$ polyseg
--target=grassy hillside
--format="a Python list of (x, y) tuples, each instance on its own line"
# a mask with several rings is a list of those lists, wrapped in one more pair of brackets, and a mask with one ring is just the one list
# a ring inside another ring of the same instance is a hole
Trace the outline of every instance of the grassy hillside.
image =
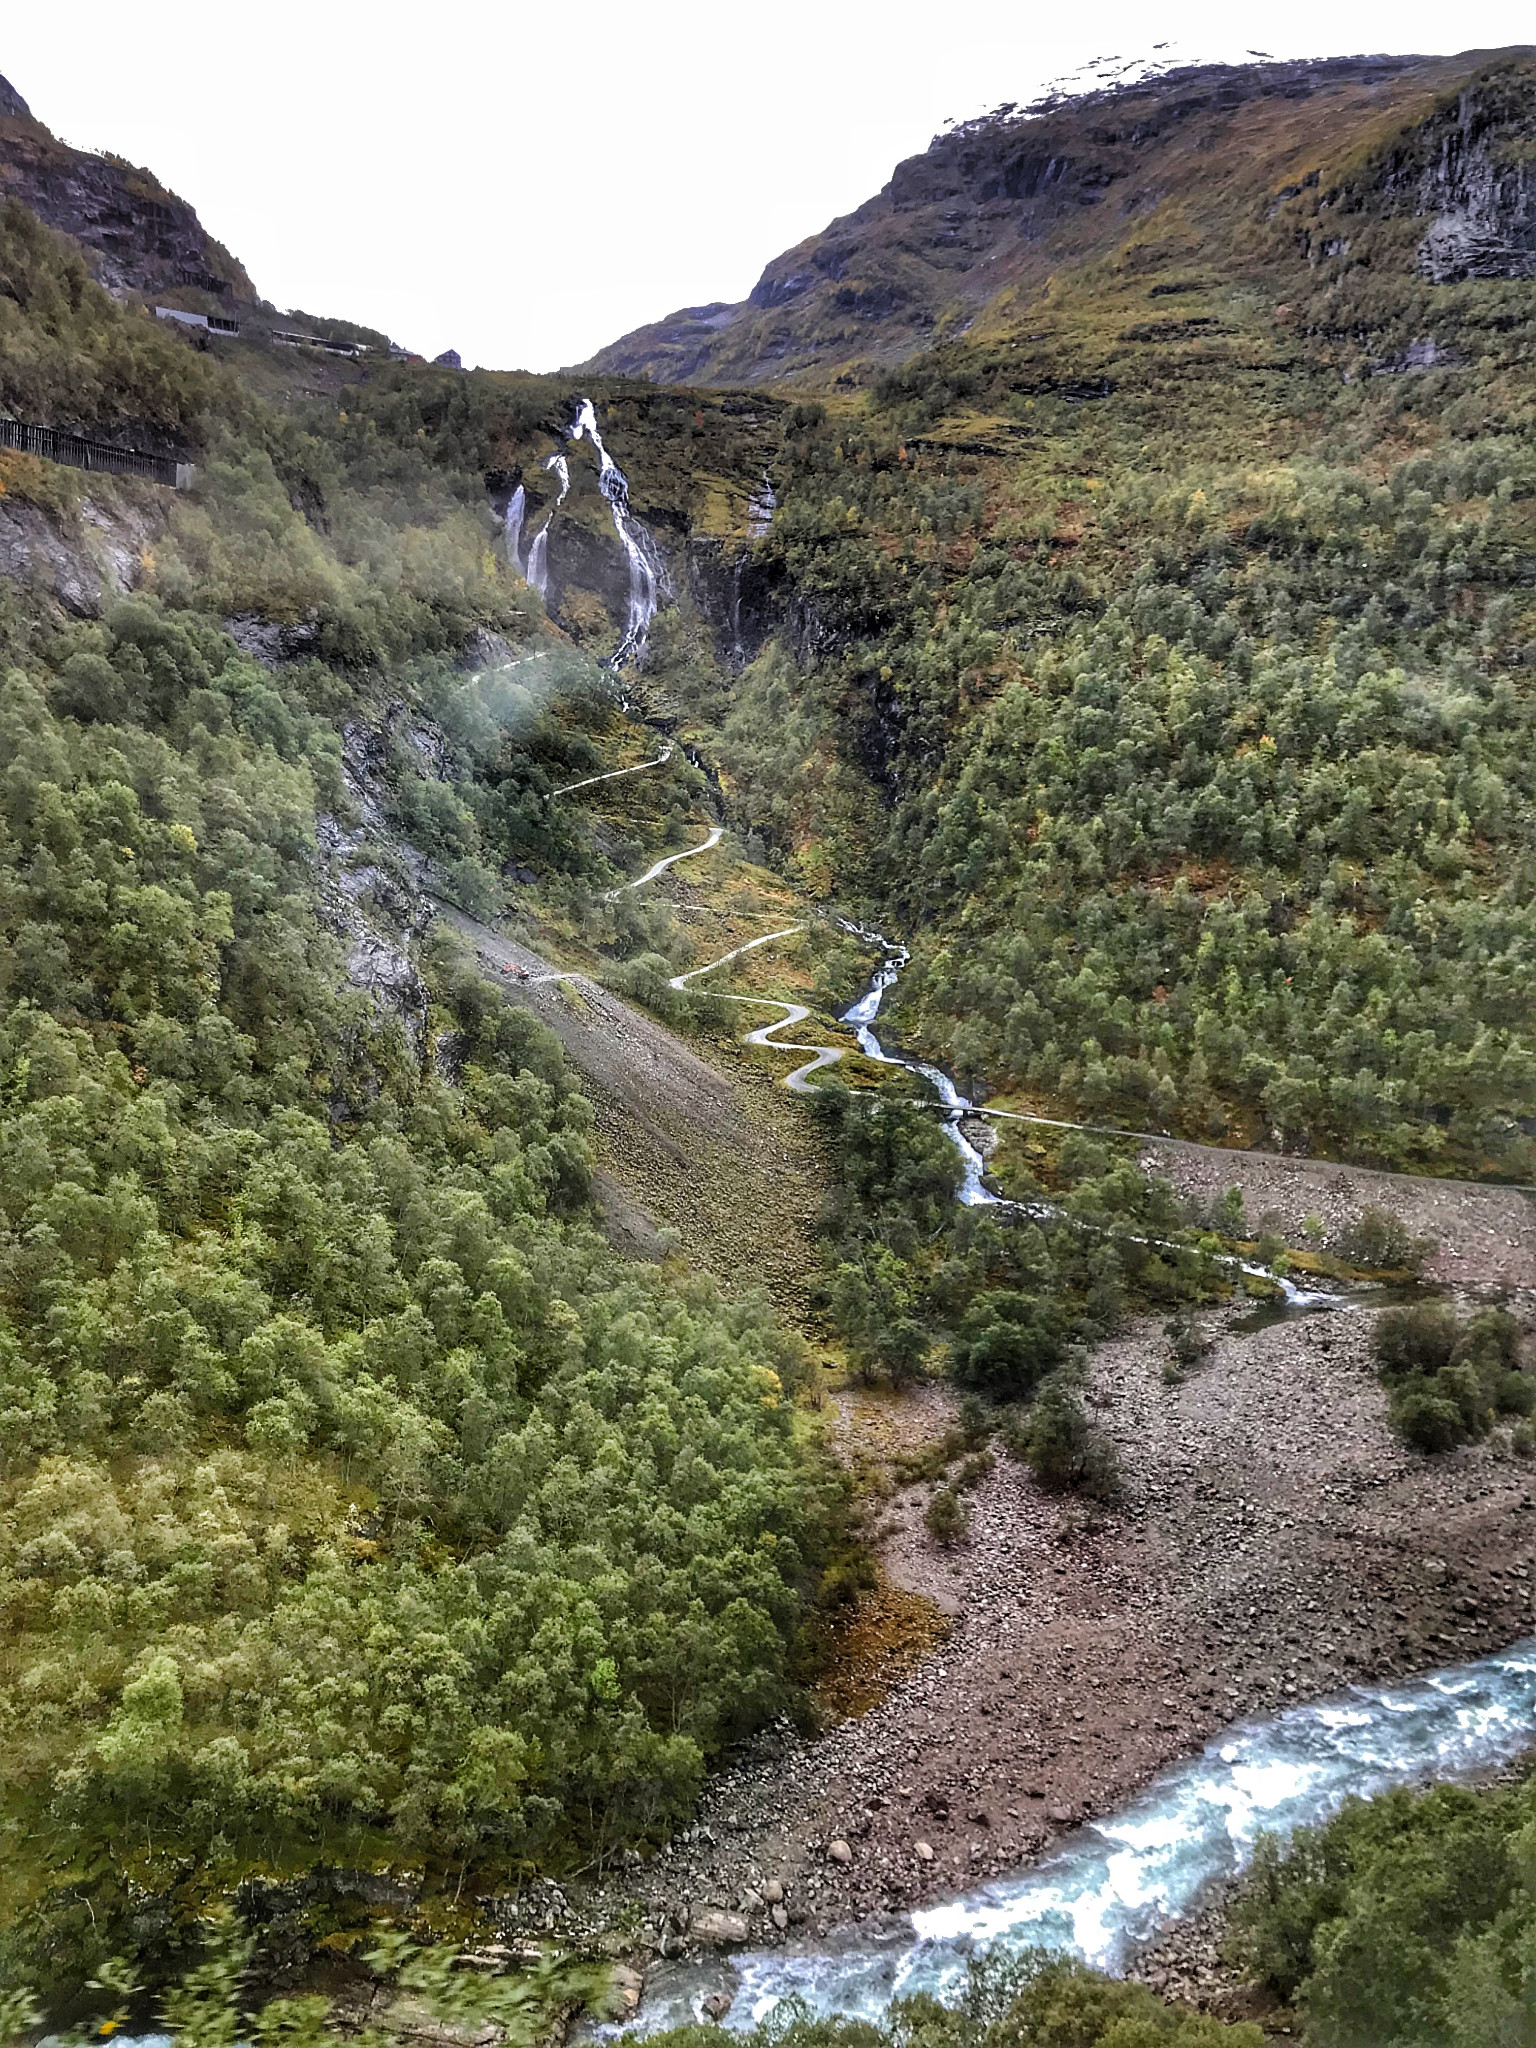
[[(738, 805), (810, 881), (830, 876), (918, 936), (907, 1026), (985, 1088), (1141, 1128), (1526, 1178), (1532, 1170), (1530, 669), (1536, 641), (1529, 282), (1496, 277), (1432, 283), (1418, 269), (1424, 222), (1397, 209), (1402, 167), (1432, 160), (1451, 108), (1408, 133), (1352, 144), (1353, 181), (1303, 186), (1211, 264), (1220, 197), (1187, 252), (1131, 229), (1112, 253), (1057, 276), (1022, 333), (999, 301), (973, 338), (913, 358), (858, 399), (791, 413), (779, 517), (744, 573), (763, 591), (760, 643), (724, 717)], [(1536, 128), (1536, 70), (1517, 61), (1486, 84), (1488, 151), (1518, 166)], [(1320, 253), (1317, 217), (1348, 227)]]

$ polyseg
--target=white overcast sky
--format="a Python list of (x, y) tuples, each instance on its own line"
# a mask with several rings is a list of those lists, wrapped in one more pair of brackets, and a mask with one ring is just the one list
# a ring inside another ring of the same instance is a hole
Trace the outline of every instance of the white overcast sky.
[(1025, 0), (774, 0), (745, 7), (727, 0), (565, 0), (357, 5), (357, 0), (133, 0), (72, 0), (11, 9), (0, 40), (0, 69), (53, 130), (80, 148), (109, 149), (149, 167), (191, 203), (277, 306), (360, 320), (429, 355), (456, 346), (468, 364), (548, 370), (578, 361), (633, 327), (685, 305), (744, 297), (768, 259), (877, 191), (898, 159), (922, 150), (944, 122), (1032, 96), (1045, 84), (1101, 56), (1141, 54), (1166, 41), (1191, 58), (1235, 59), (1254, 44), (1278, 56), (1495, 48), (1536, 38), (1531, 1), (1297, 0), (1263, 9), (1188, 0), (1050, 7)]

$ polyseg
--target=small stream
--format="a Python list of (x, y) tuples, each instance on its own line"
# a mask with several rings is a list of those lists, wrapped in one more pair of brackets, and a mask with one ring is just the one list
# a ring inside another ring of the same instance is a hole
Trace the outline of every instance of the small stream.
[(963, 1115), (975, 1107), (942, 1069), (887, 1051), (872, 1028), (884, 999), (911, 958), (908, 950), (860, 927), (847, 926), (856, 936), (881, 947), (885, 955), (864, 995), (843, 1014), (841, 1021), (853, 1027), (862, 1052), (881, 1064), (899, 1066), (930, 1081), (945, 1106), (944, 1127), (961, 1156), (963, 1178), (957, 1199), (966, 1206), (1012, 1206), (985, 1185), (985, 1158), (966, 1136), (962, 1126)]
[[(863, 996), (839, 1020), (853, 1027), (861, 1050), (873, 1061), (902, 1068), (929, 1081), (944, 1106), (943, 1127), (961, 1157), (962, 1179), (957, 1198), (965, 1207), (992, 1206), (1041, 1220), (1062, 1218), (1065, 1213), (1052, 1202), (1022, 1203), (1000, 1195), (986, 1184), (986, 1159), (966, 1135), (962, 1121), (967, 1114), (983, 1115), (942, 1068), (885, 1049), (873, 1028), (882, 1002), (911, 958), (909, 950), (868, 929), (845, 921), (843, 929), (884, 951), (884, 957)], [(1233, 1257), (1224, 1262), (1244, 1275), (1260, 1278), (1280, 1292), (1279, 1313), (1330, 1311), (1354, 1307), (1367, 1298), (1379, 1304), (1379, 1291), (1343, 1293), (1302, 1287), (1265, 1267)]]
[(726, 2025), (743, 2030), (792, 1996), (815, 2012), (877, 2017), (894, 1998), (921, 1992), (953, 1999), (971, 1957), (1000, 1945), (1008, 1952), (1034, 1946), (1072, 1953), (1117, 1972), (1246, 1866), (1260, 1830), (1287, 1832), (1332, 1814), (1345, 1798), (1436, 1778), (1475, 1776), (1513, 1761), (1530, 1745), (1536, 1721), (1536, 1638), (1503, 1653), (1398, 1685), (1367, 1686), (1266, 1719), (1239, 1723), (1197, 1755), (1166, 1770), (1117, 1815), (1079, 1829), (1023, 1872), (874, 1926), (845, 1929), (820, 1940), (699, 1962), (656, 1965), (649, 1975), (637, 2028), (647, 2033), (695, 2019), (712, 1992), (734, 1994)]

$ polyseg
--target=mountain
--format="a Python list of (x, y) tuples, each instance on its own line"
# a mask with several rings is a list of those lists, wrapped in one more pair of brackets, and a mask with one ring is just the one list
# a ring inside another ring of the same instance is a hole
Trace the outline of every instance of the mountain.
[(1523, 54), (1445, 58), (1369, 57), (1184, 69), (1019, 113), (1007, 108), (939, 135), (925, 152), (900, 164), (878, 196), (769, 263), (745, 303), (692, 307), (623, 337), (592, 357), (588, 370), (694, 384), (858, 385), (921, 348), (1028, 316), (1048, 295), (1052, 275), (1097, 261), (1134, 260), (1150, 291), (1172, 294), (1193, 274), (1238, 276), (1262, 257), (1253, 231), (1286, 200), (1352, 179), (1364, 157), (1380, 163), (1372, 190), (1355, 199), (1423, 219), (1425, 274), (1529, 276), (1536, 272), (1536, 189), (1528, 162), (1496, 160), (1501, 117), (1497, 89), (1476, 84)]
[(0, 77), (0, 198), (19, 201), (49, 226), (70, 236), (85, 252), (97, 279), (112, 293), (132, 292), (227, 316), (256, 302), (257, 294), (242, 265), (204, 230), (192, 206), (165, 188), (153, 174), (110, 155), (80, 151), (59, 140), (33, 116), (20, 94)]

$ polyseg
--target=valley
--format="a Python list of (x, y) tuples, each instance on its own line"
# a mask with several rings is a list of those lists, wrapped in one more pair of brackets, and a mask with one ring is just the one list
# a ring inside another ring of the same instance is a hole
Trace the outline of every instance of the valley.
[(1299, 2029), (1314, 2048), (1379, 2048), (1351, 1999), (1391, 2005), (1394, 2048), (1481, 2048), (1528, 2006), (1532, 1586), (1536, 1584), (1535, 444), (1536, 57), (1523, 51), (1188, 67), (949, 130), (866, 205), (770, 264), (744, 306), (693, 308), (561, 375), (431, 365), (351, 322), (277, 312), (175, 194), (53, 138), (0, 80), (0, 405), (178, 466), (179, 488), (0, 453), (0, 2022), (30, 2048), (53, 2023), (317, 2046), (337, 2030), (460, 2048), (535, 2048), (621, 2004), (644, 2032), (725, 2025), (770, 2048), (799, 1989), (796, 2048), (1028, 2040), (1046, 2048), (1245, 2048)]

